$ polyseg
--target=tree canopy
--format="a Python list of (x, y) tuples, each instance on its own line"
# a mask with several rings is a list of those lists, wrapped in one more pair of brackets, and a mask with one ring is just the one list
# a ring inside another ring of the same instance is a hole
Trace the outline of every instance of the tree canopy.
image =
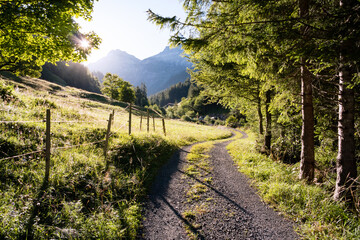
[(78, 63), (68, 62), (69, 63), (63, 62), (57, 62), (56, 65), (49, 63), (47, 63), (42, 67), (41, 78), (61, 85), (74, 87), (97, 93), (101, 93), (100, 88), (100, 83), (96, 77), (91, 73), (87, 67), (82, 64)]
[(96, 0), (70, 0), (56, 1), (48, 0), (44, 1), (36, 0), (1, 0), (0, 5), (0, 71), (9, 71), (17, 74), (26, 75), (39, 76), (41, 71), (41, 67), (47, 62), (55, 63), (61, 60), (78, 62), (86, 59), (92, 48), (97, 48), (100, 43), (100, 39), (94, 32), (86, 33), (81, 33), (79, 25), (75, 22), (75, 18), (83, 18), (90, 21), (94, 2)]
[(103, 79), (103, 88), (101, 89), (102, 93), (106, 95), (115, 100), (131, 103), (135, 102), (135, 91), (132, 85), (115, 74), (107, 73)]
[[(338, 139), (332, 138), (333, 143), (338, 147), (337, 167), (338, 173), (335, 195), (335, 199), (340, 199), (346, 189), (357, 176), (354, 137), (354, 97), (359, 71), (359, 44), (360, 10), (359, 0), (339, 0), (317, 1), (301, 0), (269, 1), (247, 0), (243, 1), (233, 0), (184, 0), (183, 5), (187, 15), (184, 21), (174, 17), (163, 17), (149, 10), (149, 20), (161, 26), (170, 28), (174, 33), (170, 40), (175, 45), (181, 44), (190, 56), (195, 68), (191, 75), (193, 80), (208, 91), (210, 96), (228, 106), (238, 108), (247, 115), (248, 120), (257, 113), (260, 134), (262, 127), (263, 111), (266, 119), (265, 145), (273, 144), (272, 154), (279, 156), (288, 152), (291, 145), (297, 144), (301, 145), (301, 156), (294, 157), (301, 160), (300, 177), (311, 182), (314, 178), (314, 144), (319, 145), (326, 136), (335, 135), (336, 124), (326, 125), (329, 120), (326, 116), (336, 119), (336, 108), (338, 112)], [(270, 139), (271, 132), (275, 132), (276, 142)], [(333, 98), (337, 91), (339, 101)], [(299, 151), (292, 152), (299, 155)]]

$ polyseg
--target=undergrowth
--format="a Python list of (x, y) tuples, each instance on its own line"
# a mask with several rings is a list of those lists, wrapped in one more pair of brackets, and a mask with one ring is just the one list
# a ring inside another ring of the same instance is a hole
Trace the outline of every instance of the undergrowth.
[(275, 161), (259, 153), (255, 149), (255, 134), (249, 134), (249, 138), (236, 140), (227, 147), (229, 151), (240, 171), (244, 173), (254, 180), (253, 183), (264, 200), (280, 211), (286, 214), (296, 222), (298, 227), (298, 233), (305, 239), (360, 239), (360, 222), (358, 213), (350, 209), (342, 202), (334, 202), (332, 188), (329, 186), (333, 184), (331, 179), (321, 184), (308, 184), (298, 179), (299, 163), (290, 165)]

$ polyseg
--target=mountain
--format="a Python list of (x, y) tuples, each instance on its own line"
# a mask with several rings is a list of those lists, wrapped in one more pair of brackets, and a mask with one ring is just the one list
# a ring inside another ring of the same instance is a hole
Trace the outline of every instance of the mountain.
[(151, 95), (167, 88), (179, 82), (184, 82), (190, 75), (185, 71), (193, 65), (185, 59), (187, 58), (182, 57), (183, 50), (179, 47), (170, 49), (168, 46), (162, 52), (158, 54), (143, 60), (140, 60), (133, 56), (121, 50), (112, 50), (107, 56), (92, 64), (88, 64), (88, 68), (92, 71), (99, 71), (105, 74), (108, 72), (115, 74), (134, 85), (134, 86), (138, 86), (143, 82), (146, 86), (148, 91), (148, 95)]

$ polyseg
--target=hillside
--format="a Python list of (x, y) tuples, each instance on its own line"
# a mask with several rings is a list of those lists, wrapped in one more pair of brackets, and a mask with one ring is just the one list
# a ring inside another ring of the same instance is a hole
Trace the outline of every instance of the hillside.
[[(141, 204), (148, 188), (158, 169), (178, 147), (190, 143), (229, 136), (229, 132), (217, 128), (166, 119), (166, 136), (164, 136), (161, 118), (154, 117), (155, 128), (152, 123), (147, 134), (144, 123), (140, 132), (140, 114), (146, 114), (138, 108), (133, 110), (132, 121), (132, 135), (128, 134), (129, 111), (125, 109), (127, 104), (110, 100), (102, 95), (56, 84), (34, 78), (15, 77), (9, 74), (0, 78), (0, 172), (0, 239), (135, 239), (142, 216)], [(44, 180), (45, 168), (45, 158), (43, 153), (47, 140), (45, 134), (47, 128), (45, 123), (46, 109), (50, 109), (51, 115), (50, 127), (51, 143), (49, 181)], [(108, 150), (104, 152), (104, 141), (108, 126), (109, 114), (114, 111), (115, 115), (112, 122)]]
[(121, 50), (113, 50), (105, 57), (94, 63), (87, 65), (91, 71), (99, 71), (105, 74), (108, 72), (118, 75), (135, 86), (139, 86), (143, 82), (147, 87), (149, 96), (167, 88), (174, 84), (185, 81), (189, 76), (186, 70), (192, 66), (187, 60), (187, 59), (181, 56), (183, 52), (181, 48), (179, 47), (171, 49), (167, 46), (162, 52), (154, 56), (141, 60)]
[(100, 93), (100, 82), (95, 76), (91, 74), (87, 67), (79, 63), (69, 62), (68, 63), (64, 62), (57, 62), (56, 65), (50, 63), (46, 63), (42, 68), (41, 79), (43, 79), (63, 86), (67, 86), (79, 88), (91, 92)]

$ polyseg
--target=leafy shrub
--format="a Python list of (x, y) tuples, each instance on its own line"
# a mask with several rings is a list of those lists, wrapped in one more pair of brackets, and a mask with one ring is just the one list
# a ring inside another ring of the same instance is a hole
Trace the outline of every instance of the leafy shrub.
[(215, 119), (214, 125), (224, 125), (224, 121), (220, 120), (221, 119), (217, 119), (216, 121)]
[(186, 113), (186, 117), (187, 116), (191, 118), (195, 118), (196, 117), (196, 113), (195, 112), (191, 110), (192, 111), (187, 111)]
[(238, 123), (238, 121), (235, 116), (232, 115), (230, 116), (226, 119), (226, 126), (234, 128), (237, 127)]
[(208, 124), (213, 124), (214, 122), (210, 117), (209, 115), (206, 115), (204, 119), (204, 121)]
[(193, 120), (189, 117), (190, 116), (184, 115), (180, 118), (185, 121), (189, 121), (189, 122)]

